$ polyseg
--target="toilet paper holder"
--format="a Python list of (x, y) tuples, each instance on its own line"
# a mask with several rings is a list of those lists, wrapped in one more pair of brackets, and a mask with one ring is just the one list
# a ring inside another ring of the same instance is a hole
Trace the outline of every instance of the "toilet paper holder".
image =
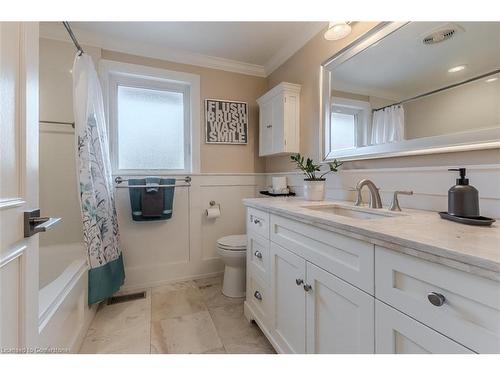
[(217, 203), (213, 200), (212, 199), (209, 203), (209, 204), (211, 208), (215, 206), (218, 206), (219, 210), (220, 211), (221, 211), (221, 207), (220, 203)]

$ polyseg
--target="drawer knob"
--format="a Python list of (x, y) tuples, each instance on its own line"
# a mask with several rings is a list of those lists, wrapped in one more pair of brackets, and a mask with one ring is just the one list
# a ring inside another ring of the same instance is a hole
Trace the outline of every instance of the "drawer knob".
[(310, 291), (311, 289), (312, 291), (312, 286), (308, 284), (304, 284), (303, 287), (306, 292)]
[(257, 259), (262, 259), (262, 253), (260, 251), (256, 250), (254, 253), (255, 257), (259, 258)]
[(299, 286), (304, 283), (303, 279), (296, 279), (295, 282), (296, 280), (296, 285)]
[(262, 301), (262, 295), (259, 291), (255, 291), (254, 296), (256, 299), (260, 301), (261, 299)]
[(430, 292), (427, 297), (430, 303), (435, 306), (439, 307), (443, 305), (446, 299), (445, 298), (442, 294), (435, 292)]
[(253, 223), (254, 221), (254, 224), (259, 224), (262, 222), (258, 219), (254, 219)]

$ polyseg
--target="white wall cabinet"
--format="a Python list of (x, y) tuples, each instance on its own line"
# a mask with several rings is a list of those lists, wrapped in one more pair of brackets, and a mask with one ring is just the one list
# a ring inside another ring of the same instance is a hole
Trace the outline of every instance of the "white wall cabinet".
[(259, 117), (259, 156), (264, 156), (275, 155), (299, 152), (300, 116), (300, 85), (283, 82), (269, 91), (257, 100), (260, 112)]
[(252, 253), (247, 255), (247, 299), (245, 303), (245, 316), (257, 322), (278, 352), (285, 353), (500, 353), (500, 283), (373, 244), (296, 220), (249, 207), (247, 213), (248, 251), (263, 255), (257, 261)]

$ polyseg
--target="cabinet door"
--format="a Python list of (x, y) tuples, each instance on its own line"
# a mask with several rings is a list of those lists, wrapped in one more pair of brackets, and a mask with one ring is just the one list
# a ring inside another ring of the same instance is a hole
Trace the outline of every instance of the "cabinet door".
[(307, 285), (311, 287), (307, 294), (306, 300), (307, 334), (307, 353), (329, 353), (333, 354), (342, 353), (348, 354), (359, 353), (374, 353), (374, 298), (368, 294), (312, 264), (307, 262), (306, 270), (307, 280)]
[(273, 154), (285, 152), (285, 131), (284, 127), (288, 125), (285, 124), (284, 111), (284, 95), (276, 95), (272, 100), (272, 150)]
[(387, 354), (429, 354), (433, 353), (442, 354), (456, 354), (473, 353), (472, 351), (433, 330), (404, 314), (377, 300), (376, 303), (376, 353)]
[(272, 334), (280, 348), (285, 353), (305, 353), (305, 293), (302, 280), (305, 280), (305, 260), (271, 242), (271, 288), (273, 307), (272, 306), (273, 315), (271, 320), (272, 328)]
[(273, 112), (272, 101), (268, 101), (260, 105), (260, 122), (259, 127), (260, 131), (259, 136), (259, 155), (262, 156), (274, 153), (273, 152)]

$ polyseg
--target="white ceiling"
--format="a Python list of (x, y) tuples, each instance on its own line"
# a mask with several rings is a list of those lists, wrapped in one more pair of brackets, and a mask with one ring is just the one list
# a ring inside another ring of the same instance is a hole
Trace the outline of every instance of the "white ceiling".
[[(461, 26), (463, 30), (450, 39), (433, 45), (424, 45), (422, 39), (431, 32), (448, 24), (443, 22), (412, 22), (382, 40), (334, 69), (332, 76), (333, 89), (390, 99), (401, 100), (477, 76), (500, 68), (500, 22), (460, 22), (454, 24)], [(464, 71), (449, 74), (448, 69), (458, 65), (468, 65)]]
[[(285, 61), (328, 24), (325, 22), (71, 22), (71, 27), (80, 42), (99, 47), (144, 55), (200, 65), (220, 64), (223, 69), (236, 71), (241, 68), (243, 73), (265, 76)], [(41, 36), (69, 40), (62, 25), (58, 23), (41, 23)]]

